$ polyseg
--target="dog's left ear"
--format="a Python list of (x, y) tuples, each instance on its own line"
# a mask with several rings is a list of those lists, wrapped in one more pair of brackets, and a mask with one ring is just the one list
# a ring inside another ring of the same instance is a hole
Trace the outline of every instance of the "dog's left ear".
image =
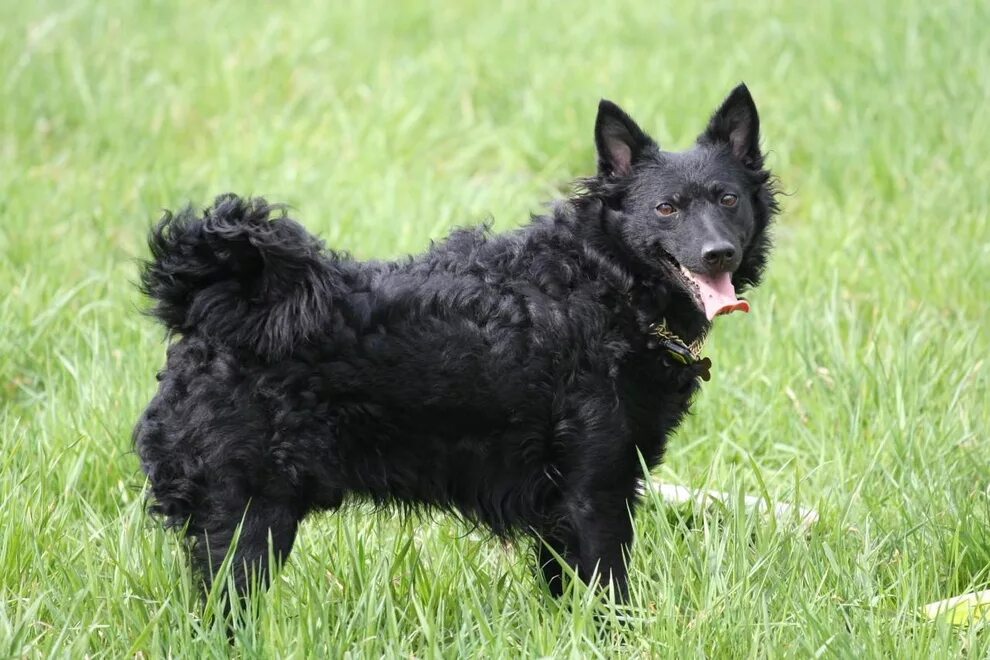
[(739, 84), (729, 95), (718, 110), (713, 115), (704, 134), (699, 138), (699, 142), (728, 144), (734, 156), (750, 169), (762, 169), (763, 158), (759, 148), (759, 116), (751, 94), (745, 84)]
[(595, 140), (598, 156), (598, 172), (600, 176), (616, 175), (626, 176), (631, 173), (633, 165), (647, 148), (656, 144), (618, 105), (602, 98), (599, 105), (595, 126)]

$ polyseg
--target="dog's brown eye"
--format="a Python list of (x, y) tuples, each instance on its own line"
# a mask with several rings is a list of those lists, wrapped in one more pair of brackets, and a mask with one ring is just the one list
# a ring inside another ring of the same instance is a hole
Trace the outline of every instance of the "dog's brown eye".
[(672, 215), (678, 211), (672, 204), (664, 202), (657, 205), (656, 207), (656, 211), (658, 215), (666, 217)]
[(723, 206), (730, 207), (734, 207), (737, 203), (738, 199), (736, 195), (730, 193), (722, 196), (720, 202)]

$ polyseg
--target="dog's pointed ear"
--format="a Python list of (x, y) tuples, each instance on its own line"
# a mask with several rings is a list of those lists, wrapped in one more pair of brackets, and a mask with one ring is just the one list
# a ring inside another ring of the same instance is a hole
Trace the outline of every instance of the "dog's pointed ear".
[(706, 130), (699, 139), (699, 143), (728, 144), (734, 156), (750, 169), (762, 169), (763, 159), (759, 146), (759, 118), (756, 106), (746, 84), (739, 84), (729, 95), (718, 110), (712, 116)]
[(595, 126), (595, 141), (598, 157), (598, 172), (600, 176), (616, 175), (625, 176), (631, 173), (633, 165), (646, 149), (656, 144), (618, 105), (602, 98), (599, 105)]

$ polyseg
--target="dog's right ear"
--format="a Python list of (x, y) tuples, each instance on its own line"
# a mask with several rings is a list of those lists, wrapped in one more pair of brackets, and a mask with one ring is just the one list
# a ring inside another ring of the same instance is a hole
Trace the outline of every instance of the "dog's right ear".
[(631, 173), (633, 165), (647, 147), (655, 146), (655, 142), (617, 105), (603, 98), (599, 105), (595, 128), (595, 140), (598, 156), (598, 176), (626, 176)]

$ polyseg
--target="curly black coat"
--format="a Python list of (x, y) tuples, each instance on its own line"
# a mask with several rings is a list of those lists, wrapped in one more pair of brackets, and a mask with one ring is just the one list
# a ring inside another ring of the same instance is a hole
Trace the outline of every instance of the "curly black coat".
[[(275, 559), (288, 556), (300, 521), (311, 511), (338, 508), (349, 494), (380, 504), (450, 509), (504, 537), (535, 536), (539, 565), (552, 593), (561, 591), (563, 559), (582, 579), (610, 581), (620, 598), (626, 594), (626, 558), (634, 536), (631, 518), (643, 474), (639, 456), (652, 468), (661, 460), (667, 438), (682, 419), (698, 386), (699, 369), (674, 362), (649, 336), (650, 325), (663, 320), (688, 343), (707, 332), (709, 323), (680, 267), (699, 272), (729, 271), (737, 288), (758, 284), (770, 242), (766, 229), (776, 211), (772, 179), (763, 166), (756, 109), (744, 85), (729, 95), (691, 151), (663, 152), (619, 107), (603, 100), (595, 129), (599, 174), (581, 182), (580, 192), (518, 230), (494, 236), (485, 228), (456, 231), (422, 255), (395, 262), (361, 262), (330, 250), (265, 200), (223, 195), (204, 213), (167, 214), (150, 235), (151, 258), (142, 270), (142, 288), (156, 303), (152, 313), (179, 339), (170, 346), (158, 390), (133, 433), (157, 511), (193, 538), (194, 560), (208, 584), (243, 521), (233, 566), (238, 589), (269, 576), (269, 538)], [(712, 240), (724, 248), (712, 258)]]

